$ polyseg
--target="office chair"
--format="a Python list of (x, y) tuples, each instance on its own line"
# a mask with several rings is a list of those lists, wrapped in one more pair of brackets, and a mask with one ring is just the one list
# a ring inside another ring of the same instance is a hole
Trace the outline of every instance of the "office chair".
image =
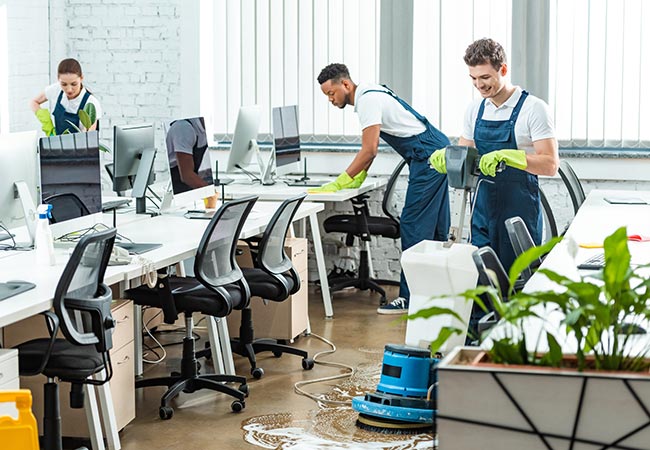
[(585, 200), (586, 198), (582, 185), (574, 170), (566, 160), (561, 160), (558, 171), (569, 193), (575, 213), (577, 213), (579, 208)]
[[(19, 352), (20, 376), (46, 375), (47, 379), (44, 389), (43, 443), (46, 450), (62, 450), (62, 443), (58, 385), (56, 379), (71, 383), (70, 404), (71, 408), (83, 408), (83, 384), (100, 385), (110, 380), (113, 372), (109, 352), (112, 347), (112, 329), (116, 326), (111, 314), (112, 291), (102, 281), (116, 235), (115, 228), (83, 236), (74, 249), (56, 288), (53, 301), (55, 314), (50, 311), (43, 312), (50, 338), (35, 339), (16, 346)], [(105, 370), (105, 375), (102, 380), (90, 377)], [(66, 339), (56, 338), (60, 327)]]
[(83, 202), (76, 194), (70, 192), (52, 195), (42, 200), (44, 204), (51, 204), (52, 208), (50, 222), (51, 224), (87, 215), (90, 213), (87, 207)]
[[(510, 291), (509, 277), (494, 250), (491, 247), (488, 246), (477, 249), (472, 253), (472, 257), (478, 271), (478, 280), (477, 285), (493, 287), (499, 291), (502, 300), (507, 301)], [(476, 331), (479, 337), (482, 333), (496, 324), (499, 318), (494, 310), (489, 296), (485, 295), (481, 297), (488, 309), (487, 313), (475, 304), (473, 305), (469, 327), (470, 329), (470, 335), (472, 330)]]
[[(296, 211), (306, 196), (306, 193), (299, 195), (284, 201), (272, 217), (258, 245), (253, 244), (254, 268), (242, 268), (243, 274), (250, 288), (251, 296), (281, 303), (300, 290), (301, 281), (284, 249), (285, 238), (291, 224)], [(248, 358), (251, 366), (251, 373), (256, 379), (260, 379), (264, 374), (264, 370), (256, 365), (256, 354), (261, 352), (270, 351), (278, 358), (284, 353), (302, 356), (302, 369), (309, 370), (314, 367), (314, 360), (308, 357), (308, 352), (285, 345), (280, 344), (274, 339), (255, 339), (252, 320), (252, 309), (248, 306), (242, 310), (239, 338), (231, 340), (231, 347), (233, 352)]]
[(386, 304), (386, 296), (385, 291), (379, 284), (399, 286), (399, 281), (389, 280), (381, 280), (372, 278), (370, 272), (370, 262), (368, 256), (368, 252), (371, 236), (380, 236), (395, 239), (400, 238), (400, 225), (399, 218), (403, 204), (403, 200), (398, 199), (396, 195), (397, 182), (404, 169), (409, 167), (405, 160), (401, 160), (392, 172), (387, 185), (382, 202), (382, 209), (385, 216), (370, 216), (367, 200), (369, 196), (364, 194), (351, 199), (354, 215), (338, 215), (332, 216), (325, 220), (323, 224), (325, 232), (338, 232), (347, 234), (346, 241), (346, 246), (353, 246), (355, 237), (360, 239), (364, 245), (360, 251), (359, 272), (356, 278), (341, 277), (330, 279), (330, 290), (334, 292), (349, 287), (354, 287), (361, 290), (371, 290), (377, 292), (381, 297), (380, 304)]
[[(192, 316), (195, 311), (215, 317), (225, 317), (234, 309), (242, 310), (248, 306), (250, 298), (250, 291), (241, 271), (235, 260), (235, 253), (241, 229), (257, 198), (253, 196), (227, 202), (217, 211), (207, 226), (197, 250), (194, 266), (195, 277), (167, 277), (159, 281), (155, 289), (144, 286), (127, 291), (127, 296), (137, 304), (162, 308), (165, 314), (165, 322), (174, 322), (177, 311), (185, 315), (185, 331), (180, 372), (172, 372), (170, 376), (136, 381), (136, 388), (155, 386), (168, 386), (167, 391), (162, 395), (159, 417), (164, 420), (170, 419), (174, 412), (168, 403), (182, 392), (191, 393), (201, 389), (207, 389), (227, 394), (236, 398), (231, 404), (231, 409), (235, 412), (240, 412), (245, 406), (244, 398), (248, 395), (248, 386), (244, 377), (234, 375), (200, 374), (193, 333), (194, 326)], [(224, 382), (236, 382), (241, 384), (237, 390)]]
[[(508, 236), (513, 247), (514, 252), (517, 257), (529, 249), (535, 246), (535, 242), (533, 240), (525, 223), (522, 218), (517, 216), (508, 219), (505, 221), (505, 225)], [(521, 273), (521, 279), (524, 284), (527, 281), (542, 263), (542, 259), (537, 259), (527, 268)]]

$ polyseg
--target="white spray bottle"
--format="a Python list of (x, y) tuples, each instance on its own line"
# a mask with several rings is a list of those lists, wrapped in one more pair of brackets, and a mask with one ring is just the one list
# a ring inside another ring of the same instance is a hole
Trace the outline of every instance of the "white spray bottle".
[(52, 205), (46, 204), (42, 204), (37, 207), (38, 217), (35, 234), (35, 239), (34, 243), (35, 247), (37, 264), (42, 265), (55, 265), (56, 262), (55, 257), (53, 243), (53, 236), (50, 228), (49, 219), (51, 216)]

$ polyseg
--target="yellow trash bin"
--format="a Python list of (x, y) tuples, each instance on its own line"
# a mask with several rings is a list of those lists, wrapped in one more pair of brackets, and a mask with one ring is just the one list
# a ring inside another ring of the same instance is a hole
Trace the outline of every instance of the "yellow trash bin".
[(18, 419), (8, 416), (0, 416), (0, 440), (3, 448), (15, 450), (39, 450), (37, 422), (31, 410), (32, 402), (32, 398), (31, 391), (26, 389), (20, 390), (8, 391), (0, 391), (0, 402), (8, 402), (15, 403), (18, 414)]

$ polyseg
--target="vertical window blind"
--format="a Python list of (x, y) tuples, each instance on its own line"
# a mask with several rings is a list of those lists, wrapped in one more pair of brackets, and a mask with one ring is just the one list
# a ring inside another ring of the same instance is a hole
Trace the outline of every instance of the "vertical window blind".
[(650, 3), (643, 0), (575, 0), (571, 1), (551, 0), (550, 103), (555, 115), (555, 123), (561, 146), (580, 147), (602, 147), (629, 148), (650, 147), (650, 111), (646, 106), (650, 100), (650, 89), (642, 77), (650, 71), (650, 32), (643, 27), (650, 22)]
[(8, 44), (8, 33), (7, 10), (7, 4), (0, 5), (0, 133), (9, 133), (9, 92), (8, 85), (9, 81)]
[(316, 79), (322, 68), (330, 63), (341, 62), (347, 65), (354, 81), (374, 81), (378, 79), (379, 61), (378, 55), (380, 0), (358, 0), (353, 2), (340, 0), (202, 0), (200, 24), (201, 90), (201, 113), (218, 139), (233, 133), (239, 106), (257, 104), (262, 108), (260, 135), (268, 135), (271, 130), (271, 107), (295, 104), (299, 106), (299, 131), (306, 141), (331, 142), (343, 142), (357, 140), (360, 133), (358, 121), (350, 107), (342, 112), (331, 106), (321, 91)]
[(413, 39), (413, 106), (446, 134), (454, 137), (461, 136), (465, 111), (470, 102), (479, 95), (473, 86), (463, 59), (467, 46), (477, 39), (487, 37), (491, 38), (499, 42), (508, 53), (511, 48), (511, 30), (512, 0), (466, 0), (444, 1), (414, 0)]

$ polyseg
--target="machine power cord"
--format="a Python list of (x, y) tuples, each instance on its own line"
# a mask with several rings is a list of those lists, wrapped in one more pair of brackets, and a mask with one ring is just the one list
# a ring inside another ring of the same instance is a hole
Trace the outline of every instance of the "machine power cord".
[(329, 400), (322, 397), (322, 395), (316, 395), (309, 393), (302, 389), (303, 386), (334, 380), (352, 377), (356, 371), (354, 367), (341, 363), (326, 361), (320, 361), (319, 357), (333, 353), (337, 350), (335, 344), (323, 337), (312, 333), (308, 336), (317, 338), (331, 347), (330, 349), (319, 352), (314, 355), (313, 359), (315, 364), (347, 370), (348, 372), (341, 374), (309, 380), (296, 382), (294, 385), (294, 390), (297, 394), (305, 396), (313, 400), (318, 403), (324, 403), (329, 404), (350, 406), (352, 401), (343, 401)]

